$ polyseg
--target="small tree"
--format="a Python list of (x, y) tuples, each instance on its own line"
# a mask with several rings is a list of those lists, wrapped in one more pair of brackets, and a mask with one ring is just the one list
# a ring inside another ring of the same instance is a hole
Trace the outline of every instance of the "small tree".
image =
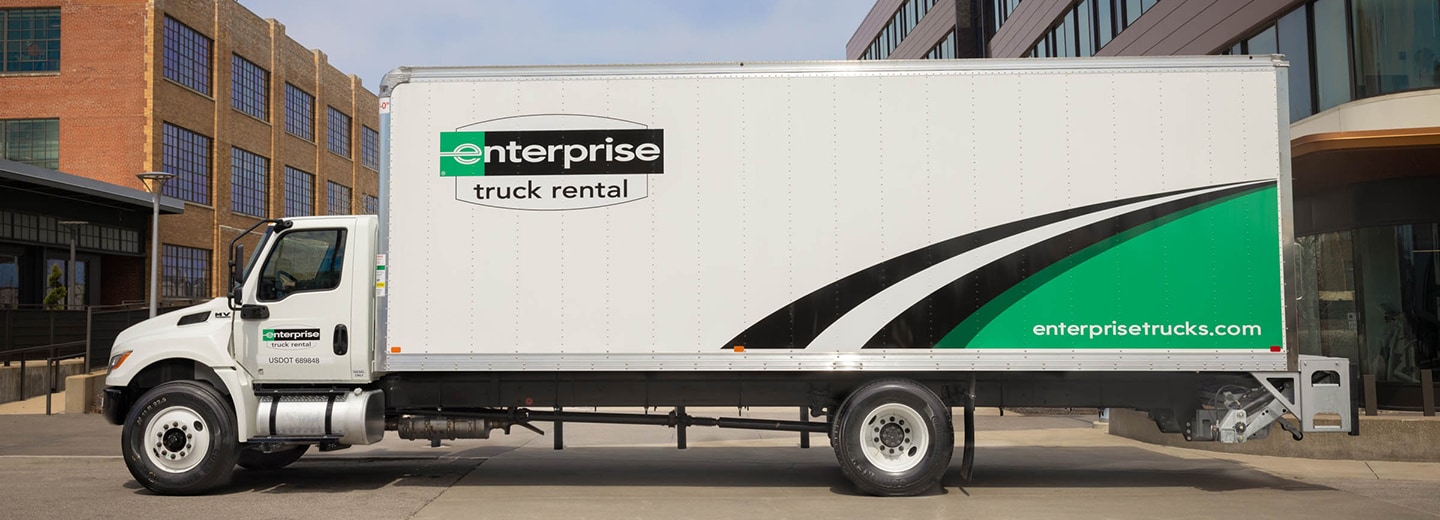
[(66, 308), (67, 290), (62, 281), (63, 273), (58, 265), (52, 265), (51, 271), (48, 278), (48, 284), (49, 290), (43, 300), (43, 304), (46, 309), (55, 310)]

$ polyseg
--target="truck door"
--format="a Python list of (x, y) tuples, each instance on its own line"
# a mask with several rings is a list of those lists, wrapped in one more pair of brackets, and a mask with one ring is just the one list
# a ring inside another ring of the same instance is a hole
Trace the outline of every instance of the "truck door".
[(357, 236), (356, 217), (333, 217), (306, 221), (296, 221), (296, 225), (280, 233), (244, 286), (244, 302), (236, 330), (235, 343), (242, 347), (237, 356), (257, 380), (269, 382), (318, 382), (351, 380), (352, 355), (364, 355), (369, 345), (351, 343), (353, 329), (360, 328), (362, 341), (368, 337), (368, 323), (355, 323), (355, 291), (362, 275), (355, 245)]

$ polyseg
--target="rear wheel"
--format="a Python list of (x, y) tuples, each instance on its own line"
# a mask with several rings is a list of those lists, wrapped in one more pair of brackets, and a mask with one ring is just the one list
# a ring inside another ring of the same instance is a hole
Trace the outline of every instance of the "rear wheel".
[(228, 482), (233, 472), (238, 455), (235, 419), (229, 405), (214, 389), (205, 384), (192, 381), (176, 381), (161, 385), (145, 393), (131, 409), (122, 431), (122, 449), (127, 467), (134, 478), (145, 487), (159, 494), (172, 495), (198, 494)]
[(884, 379), (869, 383), (856, 390), (842, 407), (831, 431), (831, 439), (843, 472), (861, 490), (880, 496), (910, 496), (926, 491), (939, 483), (949, 465), (954, 450), (954, 435), (949, 408), (932, 391), (916, 382), (904, 379)]
[(299, 445), (297, 446), (287, 446), (268, 452), (257, 446), (248, 447), (240, 451), (237, 463), (241, 468), (254, 471), (264, 471), (277, 470), (285, 467), (300, 459), (307, 451), (310, 445)]

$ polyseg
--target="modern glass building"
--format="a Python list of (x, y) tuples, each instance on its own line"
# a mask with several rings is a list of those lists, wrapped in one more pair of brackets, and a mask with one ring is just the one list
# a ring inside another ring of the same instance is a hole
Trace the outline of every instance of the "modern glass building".
[(847, 45), (849, 59), (1040, 58), (1116, 56), (1285, 54), (1290, 63), (1289, 86), (1296, 230), (1300, 252), (1299, 279), (1300, 351), (1304, 353), (1349, 357), (1378, 381), (1376, 396), (1381, 406), (1403, 409), (1421, 406), (1420, 370), (1440, 370), (1440, 200), (1440, 67), (1440, 0), (878, 0)]

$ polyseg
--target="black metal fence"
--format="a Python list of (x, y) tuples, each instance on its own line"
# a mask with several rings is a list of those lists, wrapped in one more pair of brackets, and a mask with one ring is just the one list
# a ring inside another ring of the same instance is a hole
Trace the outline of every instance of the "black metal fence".
[[(82, 310), (49, 310), (36, 306), (23, 306), (0, 309), (0, 362), (7, 366), (17, 362), (78, 354), (85, 359), (85, 372), (105, 367), (115, 338), (125, 329), (148, 318), (148, 304), (141, 303), (123, 305), (86, 307)], [(193, 305), (198, 301), (164, 301), (158, 310), (161, 314)], [(37, 351), (36, 347), (53, 346)]]

